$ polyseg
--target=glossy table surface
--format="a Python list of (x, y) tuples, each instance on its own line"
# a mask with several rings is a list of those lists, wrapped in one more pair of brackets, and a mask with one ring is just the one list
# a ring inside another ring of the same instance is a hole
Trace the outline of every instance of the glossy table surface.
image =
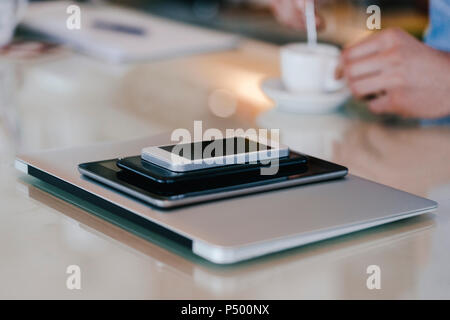
[[(284, 113), (276, 110), (258, 87), (261, 79), (279, 75), (277, 47), (258, 42), (244, 41), (238, 49), (136, 65), (112, 65), (64, 50), (52, 56), (30, 62), (1, 61), (0, 128), (0, 298), (229, 298), (289, 298), (450, 298), (450, 134), (450, 127), (444, 124), (423, 126), (413, 122), (389, 121), (369, 115), (362, 105), (352, 102), (338, 112), (324, 115), (305, 115)], [(232, 128), (267, 127), (280, 129), (282, 141), (294, 149), (349, 166), (350, 172), (440, 202), (436, 214), (430, 214), (280, 253), (229, 267), (212, 266), (186, 252), (181, 252), (142, 239), (90, 214), (79, 206), (67, 203), (35, 181), (25, 177), (13, 168), (16, 153), (52, 148), (63, 148), (111, 141), (126, 140), (180, 128), (191, 128), (194, 120), (202, 120), (204, 127)], [(66, 269), (70, 264), (81, 267), (81, 290), (68, 290)], [(379, 265), (381, 272), (381, 290), (369, 290), (366, 285), (368, 265)]]

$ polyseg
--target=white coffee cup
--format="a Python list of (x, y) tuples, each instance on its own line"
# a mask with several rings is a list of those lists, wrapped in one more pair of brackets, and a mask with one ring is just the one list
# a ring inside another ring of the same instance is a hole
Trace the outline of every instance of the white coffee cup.
[(288, 91), (296, 93), (315, 92), (324, 93), (337, 91), (343, 88), (346, 84), (341, 80), (335, 80), (335, 71), (339, 61), (340, 51), (336, 46), (325, 44), (317, 44), (314, 48), (310, 48), (306, 43), (296, 43), (283, 46), (280, 52), (282, 80), (285, 87)]
[(24, 16), (27, 4), (27, 0), (0, 0), (0, 47), (4, 46), (10, 42), (13, 36), (15, 28), (19, 22)]

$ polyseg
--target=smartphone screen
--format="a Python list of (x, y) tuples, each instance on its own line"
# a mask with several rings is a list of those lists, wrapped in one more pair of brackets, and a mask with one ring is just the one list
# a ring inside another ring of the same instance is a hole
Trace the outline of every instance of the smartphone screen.
[(231, 137), (233, 138), (220, 139), (183, 144), (177, 144), (166, 146), (160, 146), (159, 148), (183, 157), (190, 160), (198, 160), (206, 158), (210, 158), (227, 156), (272, 149), (271, 147), (253, 140), (241, 137)]

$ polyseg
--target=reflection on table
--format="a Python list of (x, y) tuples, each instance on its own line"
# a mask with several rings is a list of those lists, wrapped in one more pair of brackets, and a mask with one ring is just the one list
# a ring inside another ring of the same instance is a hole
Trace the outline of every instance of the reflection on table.
[[(173, 273), (180, 274), (195, 286), (191, 286), (193, 296), (211, 295), (217, 298), (226, 298), (251, 296), (262, 298), (269, 292), (277, 298), (329, 297), (334, 294), (336, 298), (374, 298), (382, 294), (367, 290), (365, 283), (367, 276), (364, 269), (374, 261), (382, 261), (381, 269), (387, 271), (383, 275), (384, 291), (383, 298), (402, 298), (415, 290), (414, 279), (428, 263), (431, 231), (435, 225), (431, 214), (395, 223), (383, 228), (377, 228), (299, 248), (290, 250), (230, 266), (215, 265), (194, 255), (188, 250), (168, 240), (162, 240), (149, 231), (145, 239), (124, 231), (119, 227), (93, 215), (100, 209), (92, 205), (82, 205), (85, 210), (79, 208), (82, 201), (52, 186), (33, 179), (28, 179), (24, 185), (27, 190), (29, 197), (42, 203), (73, 219), (81, 227), (76, 232), (80, 234), (88, 233), (107, 240), (113, 239), (115, 244), (127, 250), (134, 250), (147, 256), (145, 264), (158, 270), (157, 285), (168, 286), (162, 280)], [(114, 253), (103, 250), (95, 250), (88, 245), (80, 246), (78, 237), (63, 236), (61, 246), (72, 246), (88, 255), (96, 255), (99, 261), (110, 261), (108, 256)], [(398, 251), (410, 258), (407, 264), (398, 265), (396, 258)], [(105, 273), (114, 272), (105, 265), (102, 269)], [(183, 292), (173, 293), (173, 297), (183, 297)], [(400, 278), (398, 270), (402, 270)]]

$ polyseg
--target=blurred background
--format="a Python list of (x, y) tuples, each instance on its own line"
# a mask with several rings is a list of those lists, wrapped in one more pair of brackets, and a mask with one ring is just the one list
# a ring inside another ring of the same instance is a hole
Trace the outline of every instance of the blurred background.
[[(104, 3), (116, 4), (138, 9), (142, 11), (173, 19), (178, 21), (234, 33), (257, 39), (279, 44), (283, 44), (305, 38), (305, 35), (282, 26), (275, 21), (270, 9), (270, 0), (108, 0), (80, 0), (76, 2), (92, 3), (100, 5)], [(428, 20), (428, 0), (320, 0), (319, 5), (321, 13), (327, 22), (325, 29), (319, 36), (324, 41), (340, 44), (357, 39), (368, 31), (363, 27), (367, 18), (366, 9), (369, 5), (377, 4), (382, 8), (382, 28), (395, 26), (402, 27), (418, 37), (422, 36), (427, 26)], [(30, 0), (36, 2), (42, 0)]]
[[(103, 11), (107, 4), (117, 5), (173, 20), (258, 40), (250, 43), (243, 41), (237, 50), (222, 51), (209, 55), (185, 55), (175, 59), (165, 58), (157, 61), (143, 61), (139, 64), (129, 63), (112, 64), (101, 58), (92, 59), (59, 45), (55, 47), (41, 44), (53, 40), (23, 25), (18, 26), (13, 42), (31, 38), (32, 44), (26, 42), (16, 52), (14, 58), (3, 53), (2, 76), (0, 118), (1, 126), (14, 141), (12, 151), (79, 145), (105, 140), (129, 139), (178, 127), (190, 127), (193, 120), (203, 119), (205, 125), (219, 128), (248, 127), (261, 125), (271, 127), (273, 123), (255, 122), (258, 115), (273, 108), (274, 104), (260, 91), (261, 80), (279, 75), (278, 45), (305, 40), (306, 36), (303, 31), (294, 31), (278, 23), (272, 13), (269, 0), (86, 0), (76, 2), (93, 4)], [(318, 0), (318, 10), (326, 22), (325, 29), (319, 32), (319, 40), (343, 46), (366, 36), (367, 5), (377, 4), (382, 8), (382, 29), (398, 25), (421, 39), (428, 25), (428, 0)], [(306, 127), (315, 127), (310, 135), (322, 137), (326, 132), (325, 128), (345, 127), (352, 114), (347, 110), (356, 110), (358, 119), (373, 119), (363, 106), (349, 104), (343, 112), (326, 116), (318, 116), (316, 123), (307, 117), (297, 116), (293, 124), (292, 141), (305, 151), (331, 158), (328, 151), (322, 154), (321, 150), (330, 150), (329, 144), (318, 151), (316, 140), (308, 137), (302, 145), (298, 136), (307, 137)], [(36, 57), (23, 59), (23, 51), (37, 51)], [(28, 13), (33, 5), (51, 0), (29, 0)], [(112, 43), (128, 49), (124, 43), (113, 39)], [(282, 120), (283, 131), (288, 132), (287, 121)], [(37, 22), (46, 22), (39, 15), (35, 14)], [(36, 45), (40, 50), (27, 50)], [(274, 114), (266, 117), (273, 122)], [(151, 44), (150, 49), (158, 46)], [(92, 41), (95, 46), (99, 41)], [(118, 123), (130, 125), (114, 125)]]
[[(175, 21), (209, 29), (242, 36), (239, 46), (221, 47), (217, 44), (219, 50), (192, 55), (181, 47), (182, 54), (172, 57), (164, 55), (158, 59), (129, 60), (112, 63), (107, 58), (123, 49), (123, 55), (129, 54), (128, 49), (145, 49), (149, 52), (165, 45), (130, 36), (132, 46), (107, 33), (101, 38), (80, 36), (77, 43), (100, 50), (103, 44), (113, 46), (95, 55), (65, 44), (75, 42), (72, 38), (52, 44), (53, 38), (44, 36), (30, 26), (30, 15), (34, 24), (44, 23), (48, 20), (32, 9), (33, 5), (52, 1), (42, 0), (29, 0), (27, 26), (23, 23), (19, 25), (11, 42), (19, 44), (10, 50), (4, 48), (0, 58), (0, 150), (8, 150), (0, 161), (9, 166), (17, 152), (81, 145), (102, 141), (126, 140), (180, 128), (191, 128), (193, 120), (202, 120), (205, 127), (224, 128), (238, 128), (261, 127), (282, 129), (284, 142), (306, 153), (332, 160), (335, 141), (348, 140), (347, 134), (358, 135), (357, 126), (381, 120), (366, 110), (364, 103), (352, 100), (334, 113), (323, 115), (284, 114), (277, 111), (274, 101), (268, 98), (261, 89), (261, 82), (270, 77), (279, 77), (279, 45), (305, 40), (306, 36), (303, 31), (294, 31), (278, 23), (272, 13), (269, 0), (93, 0), (76, 2), (92, 4), (104, 13), (111, 4), (170, 19), (169, 24), (164, 18), (164, 28), (186, 32), (177, 39), (163, 35), (163, 39), (173, 43), (184, 37), (189, 42), (194, 31), (181, 24), (173, 27)], [(367, 5), (378, 4), (382, 9), (382, 29), (395, 26), (401, 27), (421, 39), (428, 25), (428, 0), (423, 0), (318, 0), (318, 10), (326, 23), (324, 31), (319, 32), (319, 40), (344, 46), (371, 33), (366, 27)], [(218, 39), (223, 32), (207, 32), (202, 38), (210, 42)], [(112, 17), (127, 24), (129, 17), (112, 11)], [(58, 9), (63, 16), (61, 27), (65, 26), (66, 12)], [(70, 31), (62, 36), (84, 34)], [(149, 32), (152, 36), (158, 32), (154, 28)], [(130, 54), (140, 53), (135, 50)]]

